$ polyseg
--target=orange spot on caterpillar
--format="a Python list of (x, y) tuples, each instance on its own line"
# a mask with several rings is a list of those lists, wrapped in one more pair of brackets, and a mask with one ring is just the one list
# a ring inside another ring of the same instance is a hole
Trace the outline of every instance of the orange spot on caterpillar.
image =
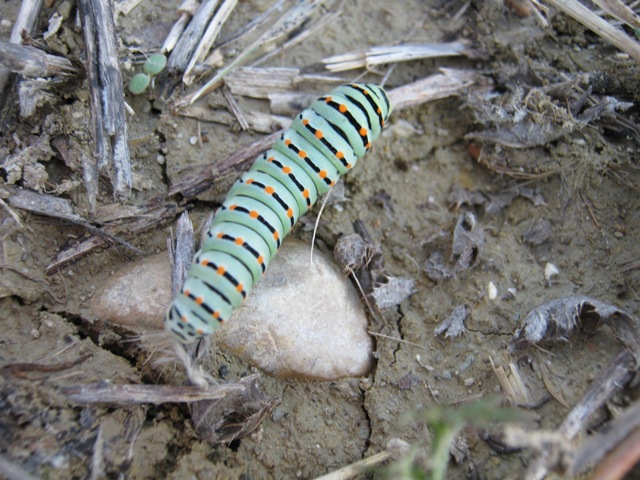
[(234, 204), (230, 206), (229, 209), (231, 210), (235, 210), (237, 208), (237, 204)]
[(336, 182), (337, 181), (332, 181), (330, 184), (331, 187), (335, 186)]
[(371, 143), (369, 141), (365, 146), (366, 149), (369, 149), (371, 147)]
[(322, 132), (323, 131), (317, 130), (316, 129), (315, 136), (318, 139), (322, 139), (324, 136)]
[(350, 169), (354, 166), (350, 163), (347, 163), (346, 168), (348, 169)]
[(198, 297), (195, 299), (195, 303), (198, 305), (202, 305), (203, 302), (204, 304), (204, 300), (203, 297)]
[(242, 292), (244, 289), (242, 284), (240, 282), (236, 288), (236, 289), (238, 292)]
[(249, 216), (252, 218), (258, 218), (259, 214), (257, 211), (253, 210), (249, 212)]
[(305, 151), (304, 150), (300, 150), (298, 153), (299, 157), (304, 159), (305, 157), (306, 159), (307, 155)]
[(273, 233), (273, 238), (277, 241), (279, 239), (279, 235), (277, 231)]
[(337, 153), (336, 151), (335, 157), (339, 159), (343, 159), (344, 157), (344, 153), (342, 151), (338, 151)]
[(367, 135), (368, 133), (367, 129), (363, 127), (364, 128), (361, 128), (359, 132), (360, 136), (364, 136), (363, 137)]
[(250, 178), (251, 179), (247, 179), (245, 182), (245, 183), (250, 185), (251, 184), (254, 182), (254, 179)]
[(332, 102), (332, 97), (328, 96), (327, 98), (326, 96), (325, 102), (328, 103)]
[(275, 193), (275, 189), (271, 186), (266, 186), (264, 190), (265, 190), (265, 192), (271, 195), (274, 193)]
[(264, 258), (261, 254), (257, 259), (258, 263), (262, 264), (263, 262), (264, 264)]
[(378, 107), (376, 111), (377, 114), (381, 114), (382, 113), (380, 107)]
[(321, 170), (319, 173), (320, 178), (323, 179), (327, 177), (327, 172), (325, 170)]
[(220, 312), (218, 311), (214, 311), (212, 314), (212, 315), (215, 319), (219, 319), (220, 317)]
[(244, 243), (243, 239), (239, 237), (235, 239), (235, 243), (238, 245), (242, 246)]
[(204, 333), (205, 332), (201, 329), (197, 329), (196, 332), (199, 335), (203, 335)]
[(287, 215), (290, 219), (291, 218), (293, 217), (293, 211), (290, 207), (287, 211)]
[(338, 108), (338, 110), (342, 113), (348, 112), (346, 111), (348, 110), (345, 104), (340, 104)]
[(286, 174), (292, 173), (291, 172), (291, 168), (287, 166), (284, 166), (282, 169), (282, 171)]
[(288, 146), (292, 143), (290, 139), (286, 139), (284, 143), (285, 143), (286, 146)]
[(308, 197), (309, 199), (309, 195), (310, 195), (308, 190), (306, 189), (302, 192), (303, 198), (307, 199)]
[(200, 265), (203, 266), (207, 266), (209, 262), (209, 260), (208, 259), (204, 259), (200, 261)]
[(188, 290), (184, 290), (183, 294), (188, 297), (190, 295), (190, 291)]
[(305, 118), (305, 119), (302, 120), (303, 125), (305, 125), (305, 126), (309, 124), (309, 120)]
[(223, 238), (224, 234), (224, 233), (221, 232), (217, 234), (217, 238), (219, 239)]
[(276, 158), (272, 156), (268, 158), (267, 161), (269, 162), (273, 162), (275, 159)]
[(224, 274), (226, 270), (223, 266), (219, 266), (217, 269), (217, 273), (220, 275), (222, 275)]
[(184, 323), (188, 323), (188, 320), (186, 315), (184, 315), (181, 317), (181, 321)]

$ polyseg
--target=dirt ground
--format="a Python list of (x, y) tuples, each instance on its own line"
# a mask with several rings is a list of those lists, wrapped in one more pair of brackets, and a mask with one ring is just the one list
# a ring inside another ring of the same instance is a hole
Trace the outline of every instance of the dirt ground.
[[(433, 74), (442, 66), (477, 70), (493, 82), (493, 97), (481, 96), (478, 86), (461, 95), (393, 113), (387, 128), (370, 153), (344, 180), (348, 201), (326, 209), (319, 227), (320, 243), (331, 249), (340, 235), (353, 233), (353, 221), (360, 219), (382, 251), (389, 274), (416, 280), (416, 292), (369, 329), (375, 332), (377, 366), (368, 377), (316, 383), (260, 376), (259, 384), (269, 399), (280, 401), (253, 434), (228, 444), (213, 445), (197, 436), (187, 407), (171, 404), (120, 407), (72, 405), (61, 387), (99, 382), (181, 385), (185, 375), (176, 367), (154, 364), (154, 351), (131, 339), (139, 331), (90, 316), (87, 302), (107, 277), (136, 258), (113, 247), (96, 251), (48, 276), (44, 270), (57, 253), (88, 235), (78, 226), (17, 210), (21, 227), (4, 207), (1, 211), (2, 280), (0, 284), (0, 454), (37, 478), (314, 478), (384, 450), (389, 439), (400, 438), (428, 454), (433, 438), (418, 411), (437, 405), (457, 409), (477, 399), (502, 395), (490, 361), (506, 366), (510, 360), (507, 347), (518, 324), (532, 309), (548, 301), (570, 295), (587, 295), (640, 315), (640, 196), (638, 108), (577, 121), (590, 103), (562, 118), (587, 90), (598, 102), (607, 97), (634, 104), (640, 95), (638, 64), (572, 20), (552, 11), (548, 30), (499, 0), (471, 1), (458, 17), (465, 1), (381, 1), (347, 0), (339, 19), (327, 25), (322, 33), (269, 61), (271, 66), (308, 67), (328, 56), (378, 45), (469, 40), (476, 58), (449, 58), (398, 63), (385, 85), (390, 89)], [(217, 162), (262, 135), (177, 115), (153, 91), (126, 99), (136, 114), (130, 117), (130, 141), (135, 186), (129, 207), (163, 196), (188, 167)], [(3, 107), (2, 161), (41, 141), (61, 137), (78, 139), (79, 148), (90, 152), (88, 85), (82, 81), (61, 92), (29, 118), (18, 117), (14, 96)], [(569, 341), (536, 352), (571, 407), (622, 346), (608, 327), (593, 335), (575, 334)], [(514, 453), (499, 452), (471, 427), (462, 433), (468, 449), (465, 459), (451, 463), (446, 478), (520, 478), (534, 454), (527, 450)], [(144, 2), (117, 22), (122, 43), (150, 53), (158, 49), (176, 17), (177, 1)], [(424, 267), (435, 252), (441, 252), (448, 264), (454, 227), (463, 213), (472, 212), (485, 239), (474, 267), (435, 282)], [(70, 199), (79, 214), (90, 218), (80, 169), (72, 169), (55, 153), (42, 153), (37, 163), (49, 175), (43, 190)], [(64, 6), (72, 12), (60, 31), (45, 42), (63, 53), (83, 58), (83, 44), (73, 3), (57, 1), (44, 9), (34, 37), (40, 38), (50, 16)], [(510, 131), (509, 123), (497, 121), (500, 111), (515, 115), (519, 112), (539, 120), (541, 141), (515, 147), (488, 135), (465, 136), (471, 132)], [(214, 346), (206, 366), (228, 383), (256, 370)], [(127, 239), (147, 256), (164, 250), (174, 220)], [(226, 178), (189, 206), (196, 228), (221, 199), (233, 179)], [(529, 428), (554, 429), (569, 410), (552, 398), (535, 409)], [(434, 328), (463, 303), (470, 307), (465, 331), (455, 339), (434, 335)], [(257, 0), (240, 2), (221, 35), (230, 34), (252, 19), (272, 2)], [(522, 364), (521, 373), (535, 401), (547, 393), (535, 364)], [(624, 390), (592, 421), (594, 429), (635, 398), (636, 391)], [(20, 2), (11, 0), (0, 5), (2, 38), (7, 39)], [(100, 184), (100, 205), (113, 203), (108, 181)], [(78, 361), (56, 371), (35, 370), (23, 364), (62, 365)], [(396, 478), (380, 467), (361, 478)], [(547, 87), (579, 78), (557, 94)], [(308, 242), (311, 234), (301, 227), (291, 234)], [(0, 190), (12, 179), (0, 166)], [(200, 130), (209, 141), (201, 145), (190, 141)], [(77, 181), (76, 187), (58, 194), (63, 181)], [(545, 279), (547, 264), (554, 264), (560, 273)], [(381, 69), (366, 78), (377, 83), (386, 70)], [(123, 66), (133, 58), (123, 47)], [(122, 70), (128, 79), (138, 66)], [(26, 173), (14, 183), (27, 186)], [(259, 102), (239, 99), (242, 107)], [(353, 80), (359, 72), (345, 72)], [(490, 282), (498, 291), (490, 296)]]

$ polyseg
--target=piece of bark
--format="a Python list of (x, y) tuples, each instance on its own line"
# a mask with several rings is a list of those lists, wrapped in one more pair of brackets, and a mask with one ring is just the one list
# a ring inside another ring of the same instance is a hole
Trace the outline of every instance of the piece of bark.
[(77, 73), (77, 70), (67, 58), (49, 54), (37, 48), (30, 46), (24, 46), (4, 41), (0, 41), (0, 63), (11, 71), (31, 78), (73, 74)]
[[(97, 165), (88, 167), (85, 171), (85, 179), (89, 178), (89, 184), (97, 184), (95, 174), (108, 165), (111, 169), (114, 195), (118, 200), (125, 200), (129, 196), (133, 182), (128, 141), (128, 130), (122, 77), (119, 66), (118, 53), (113, 11), (108, 0), (78, 0), (78, 6), (83, 27), (87, 68), (91, 98), (91, 115), (94, 145), (94, 161)], [(89, 196), (90, 207), (95, 210), (95, 197)], [(92, 195), (95, 190), (87, 188), (88, 193)]]
[[(21, 44), (23, 31), (30, 35), (31, 34), (36, 21), (42, 8), (43, 0), (23, 0), (11, 33), (9, 41), (15, 44)], [(8, 81), (10, 72), (4, 65), (0, 64), (0, 92), (3, 92)]]

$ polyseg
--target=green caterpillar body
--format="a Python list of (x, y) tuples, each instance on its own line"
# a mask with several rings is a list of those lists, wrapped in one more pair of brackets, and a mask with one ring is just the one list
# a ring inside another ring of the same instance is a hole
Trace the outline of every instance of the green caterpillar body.
[(380, 133), (391, 111), (391, 107), (385, 91), (376, 85), (355, 83), (341, 86), (319, 99), (298, 115), (292, 124), (272, 147), (258, 158), (250, 170), (234, 184), (216, 215), (201, 250), (197, 252), (181, 292), (172, 302), (165, 317), (165, 328), (180, 342), (187, 343), (212, 333), (224, 322), (229, 319), (233, 309), (239, 306), (262, 276), (286, 236), (300, 217), (347, 172), (363, 157)]

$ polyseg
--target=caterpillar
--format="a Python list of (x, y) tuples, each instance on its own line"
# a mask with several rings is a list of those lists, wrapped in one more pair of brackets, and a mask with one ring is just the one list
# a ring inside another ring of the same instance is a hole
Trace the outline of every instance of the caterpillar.
[(240, 305), (264, 273), (270, 261), (297, 220), (315, 204), (316, 200), (333, 186), (340, 176), (352, 169), (358, 160), (363, 157), (379, 134), (391, 111), (389, 99), (381, 87), (371, 84), (355, 83), (338, 87), (319, 99), (295, 118), (290, 128), (286, 130), (270, 149), (258, 157), (250, 170), (233, 185), (221, 207), (217, 211), (201, 248), (195, 255), (182, 290), (172, 302), (165, 317), (165, 328), (179, 342), (188, 343), (212, 333), (230, 317), (232, 310)]

